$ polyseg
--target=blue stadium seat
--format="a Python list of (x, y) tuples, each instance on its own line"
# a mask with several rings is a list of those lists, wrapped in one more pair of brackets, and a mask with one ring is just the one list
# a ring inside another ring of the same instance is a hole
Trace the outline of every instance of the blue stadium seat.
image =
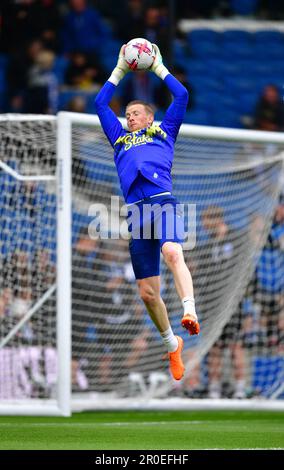
[(214, 57), (218, 58), (219, 57), (221, 52), (221, 48), (219, 44), (213, 42), (207, 41), (200, 41), (202, 42), (190, 44), (193, 56), (198, 57), (204, 58), (209, 57)]
[(202, 42), (206, 42), (217, 43), (220, 41), (220, 33), (218, 33), (210, 29), (196, 29), (192, 31), (190, 31), (187, 35), (187, 40), (188, 40), (190, 44), (197, 44)]
[(195, 97), (195, 102), (198, 109), (200, 108), (205, 109), (211, 109), (219, 102), (221, 94), (219, 91), (213, 90), (203, 90), (203, 92), (197, 93)]
[(191, 75), (197, 74), (202, 76), (203, 75), (207, 75), (208, 73), (207, 63), (199, 59), (190, 59), (186, 61), (185, 61), (183, 65), (184, 68), (188, 74), (189, 79)]
[[(243, 68), (246, 72), (246, 75), (253, 79), (256, 77), (266, 75), (271, 73), (271, 70), (277, 69), (278, 67), (279, 66), (275, 65), (275, 61), (262, 61), (256, 60), (254, 61), (245, 61), (241, 64)], [(280, 63), (276, 61), (276, 64)]]
[(237, 42), (233, 42), (229, 41), (231, 42), (224, 42), (220, 50), (220, 55), (225, 58), (227, 58), (231, 60), (245, 59), (253, 58), (255, 54), (254, 52), (254, 48), (252, 44), (248, 42), (243, 42), (239, 43)]
[(283, 57), (281, 60), (275, 59), (271, 58), (273, 59), (267, 59), (266, 64), (265, 64), (269, 70), (271, 72), (276, 75), (277, 74), (281, 75), (283, 78), (284, 74), (284, 64)]
[(241, 115), (253, 115), (256, 107), (257, 102), (259, 98), (259, 93), (256, 91), (250, 91), (252, 92), (241, 93), (238, 98), (237, 107)]
[(233, 110), (237, 110), (238, 106), (239, 96), (235, 95), (230, 95), (229, 93), (209, 91), (205, 91), (207, 92), (202, 93), (198, 96), (196, 96), (196, 103), (198, 108), (201, 107), (206, 110), (210, 112), (222, 109), (226, 110), (227, 109)]
[(217, 110), (210, 116), (211, 120), (211, 125), (219, 127), (238, 128), (242, 127), (239, 114), (236, 110), (227, 110), (220, 108), (222, 109)]
[(257, 7), (259, 2), (259, 0), (230, 0), (230, 5), (235, 14), (240, 15), (250, 15), (256, 12)]
[(188, 80), (190, 84), (197, 93), (202, 93), (206, 91), (221, 91), (222, 89), (222, 85), (220, 81), (216, 78), (213, 77), (208, 74), (209, 75), (190, 75), (189, 73)]
[(241, 76), (235, 75), (226, 75), (223, 80), (223, 82), (225, 90), (227, 90), (232, 93), (240, 93), (249, 91), (254, 90), (255, 86), (255, 84), (253, 80), (249, 78)]
[(236, 29), (232, 30), (227, 30), (221, 33), (220, 38), (221, 42), (224, 44), (225, 42), (229, 42), (246, 43), (252, 42), (254, 37), (252, 33), (243, 30), (239, 30)]
[(254, 53), (254, 57), (260, 60), (266, 60), (269, 55), (269, 59), (280, 60), (284, 57), (284, 42), (280, 43), (271, 41), (264, 44), (262, 43), (256, 43), (253, 49)]
[(188, 58), (190, 51), (188, 45), (183, 42), (179, 41), (180, 40), (175, 39), (173, 45), (173, 52), (175, 63), (177, 63), (182, 66), (184, 66), (184, 64)]
[(253, 37), (255, 44), (259, 43), (260, 44), (265, 48), (267, 43), (269, 42), (279, 43), (283, 43), (284, 41), (284, 33), (278, 31), (270, 30), (265, 30), (261, 31), (258, 31), (253, 33)]
[(186, 112), (184, 120), (185, 124), (186, 123), (197, 125), (210, 125), (209, 113), (205, 110), (199, 109), (198, 110), (194, 110)]
[(213, 56), (218, 57), (220, 50), (220, 34), (212, 30), (206, 29), (202, 29), (200, 30), (194, 30), (187, 34), (187, 40), (189, 44), (191, 51), (192, 55), (196, 57), (207, 57)]

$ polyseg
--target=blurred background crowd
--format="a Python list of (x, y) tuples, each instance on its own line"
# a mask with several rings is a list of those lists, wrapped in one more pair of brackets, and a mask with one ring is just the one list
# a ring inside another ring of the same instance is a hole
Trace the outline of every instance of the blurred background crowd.
[[(282, 95), (283, 78), (284, 33), (281, 29), (281, 21), (284, 17), (284, 5), (275, 0), (193, 0), (185, 2), (181, 0), (125, 0), (117, 1), (89, 0), (3, 0), (1, 4), (0, 97), (0, 112), (9, 112), (53, 114), (60, 110), (94, 113), (94, 97), (115, 66), (119, 50), (122, 44), (135, 37), (144, 37), (159, 45), (165, 62), (190, 91), (190, 101), (185, 123), (232, 127), (245, 127), (281, 131), (284, 126), (284, 117)], [(159, 120), (170, 101), (170, 97), (158, 79), (152, 74), (142, 72), (128, 75), (119, 87), (111, 105), (119, 115), (123, 115), (126, 103), (133, 99), (144, 99), (155, 104)], [(193, 28), (186, 26), (186, 20), (201, 20), (218, 19), (218, 25), (229, 19), (237, 21), (238, 28), (217, 30), (202, 26)], [(278, 21), (279, 29), (263, 26), (264, 30), (248, 30), (243, 24), (248, 19), (257, 22)]]

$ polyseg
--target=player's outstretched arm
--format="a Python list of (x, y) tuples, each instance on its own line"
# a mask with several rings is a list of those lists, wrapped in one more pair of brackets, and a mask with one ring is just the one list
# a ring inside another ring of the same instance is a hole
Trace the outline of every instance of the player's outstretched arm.
[(123, 45), (120, 50), (118, 61), (109, 78), (97, 95), (95, 101), (96, 110), (100, 120), (103, 129), (106, 135), (112, 146), (113, 146), (117, 139), (120, 135), (122, 130), (122, 126), (120, 122), (115, 114), (110, 107), (109, 104), (113, 96), (117, 86), (121, 80), (129, 70), (129, 69), (123, 57), (123, 52), (125, 45)]
[(157, 45), (153, 44), (156, 54), (155, 59), (150, 71), (154, 72), (157, 76), (163, 80), (170, 91), (174, 98), (173, 102), (170, 105), (165, 114), (162, 124), (162, 126), (166, 132), (172, 136), (172, 138), (176, 139), (180, 126), (183, 120), (187, 105), (189, 96), (187, 90), (169, 71), (165, 66), (159, 49)]

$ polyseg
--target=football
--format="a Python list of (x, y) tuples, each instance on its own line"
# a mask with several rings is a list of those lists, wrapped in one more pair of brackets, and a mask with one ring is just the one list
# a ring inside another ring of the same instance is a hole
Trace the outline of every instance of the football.
[(155, 50), (151, 42), (145, 39), (141, 38), (136, 38), (129, 41), (126, 45), (124, 49), (124, 57), (127, 64), (130, 69), (134, 71), (137, 70), (142, 70), (149, 69), (152, 65), (155, 58)]

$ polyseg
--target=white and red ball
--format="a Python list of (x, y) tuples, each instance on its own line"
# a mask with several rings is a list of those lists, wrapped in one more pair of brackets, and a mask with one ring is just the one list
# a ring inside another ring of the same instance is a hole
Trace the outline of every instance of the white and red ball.
[(149, 69), (152, 65), (155, 58), (155, 50), (151, 42), (143, 38), (136, 38), (129, 41), (126, 45), (124, 49), (124, 58), (129, 68), (134, 71), (137, 70), (142, 70)]

